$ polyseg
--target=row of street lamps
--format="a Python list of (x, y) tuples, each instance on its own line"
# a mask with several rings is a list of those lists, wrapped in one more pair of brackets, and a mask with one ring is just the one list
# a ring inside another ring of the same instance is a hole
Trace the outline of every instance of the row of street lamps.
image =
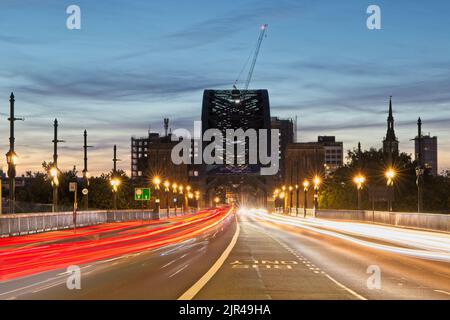
[[(289, 212), (292, 207), (293, 191), (295, 188), (296, 192), (296, 208), (299, 209), (299, 185), (297, 184), (294, 186), (290, 186), (286, 187), (284, 184), (281, 188), (276, 188), (274, 191), (273, 196), (275, 200), (278, 198), (285, 201), (285, 205), (288, 198), (289, 200)], [(302, 184), (304, 193), (304, 217), (306, 217), (307, 199), (307, 194), (312, 182), (314, 189), (314, 210), (318, 209), (318, 194), (320, 186), (322, 182), (322, 178), (319, 176), (315, 176), (311, 182), (307, 179), (304, 180)], [(361, 173), (359, 173), (353, 177), (353, 181), (356, 186), (357, 192), (357, 199), (358, 203), (357, 206), (358, 210), (361, 210), (361, 190), (363, 189), (366, 182), (366, 177)], [(392, 168), (388, 168), (385, 172), (386, 182), (388, 188), (392, 188), (394, 185), (394, 181), (397, 175), (396, 169)], [(392, 201), (390, 197), (388, 197), (388, 203), (389, 211), (392, 211)]]
[[(293, 198), (293, 191), (295, 188), (296, 194), (296, 211), (299, 207), (299, 195), (300, 189), (298, 183), (294, 186), (291, 185), (287, 187), (284, 185), (280, 188), (276, 188), (274, 191), (273, 196), (275, 200), (278, 198), (284, 201), (285, 205), (288, 198), (289, 200), (289, 213), (294, 204), (292, 202)], [(307, 194), (310, 188), (312, 182), (314, 190), (314, 208), (317, 209), (318, 207), (318, 194), (320, 186), (322, 182), (322, 178), (320, 176), (316, 175), (311, 182), (306, 178), (302, 183), (304, 194), (304, 217), (306, 217), (307, 199)]]
[[(160, 190), (161, 192), (161, 184), (164, 188), (164, 191), (167, 192), (167, 201), (166, 203), (168, 211), (170, 207), (169, 197), (170, 192), (171, 190), (173, 195), (179, 194), (180, 195), (184, 195), (184, 200), (182, 204), (182, 209), (185, 208), (186, 204), (189, 204), (189, 200), (195, 199), (197, 203), (197, 209), (199, 205), (200, 193), (199, 191), (193, 191), (190, 185), (182, 186), (184, 185), (176, 182), (172, 182), (172, 183), (168, 180), (163, 181), (158, 175), (152, 178), (152, 182), (158, 194), (157, 195), (156, 201), (158, 208), (157, 208), (159, 212), (159, 203), (161, 195)], [(175, 212), (177, 209), (177, 203), (174, 197), (175, 208)]]

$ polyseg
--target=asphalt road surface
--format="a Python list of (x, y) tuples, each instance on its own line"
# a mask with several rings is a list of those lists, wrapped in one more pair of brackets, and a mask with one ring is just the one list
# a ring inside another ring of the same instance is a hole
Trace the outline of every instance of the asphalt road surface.
[[(26, 250), (27, 255), (19, 258), (34, 263), (38, 256), (42, 266), (53, 261), (52, 254), (60, 257), (62, 267), (40, 271), (39, 264), (33, 265), (37, 272), (30, 272), (27, 264), (20, 268), (24, 260), (19, 260), (17, 269), (9, 268), (0, 269), (0, 299), (234, 299), (450, 299), (450, 235), (347, 222), (336, 222), (275, 215), (256, 210), (241, 210), (237, 215), (224, 213), (215, 217), (196, 220), (186, 217), (144, 224), (136, 223), (112, 224), (83, 229), (76, 235), (62, 232), (22, 237), (14, 243), (0, 241), (0, 263), (4, 253), (11, 259), (11, 250)], [(81, 290), (67, 288), (69, 260), (64, 259), (65, 252), (71, 253), (82, 263), (87, 255), (91, 261), (81, 264)], [(84, 245), (93, 245), (96, 255), (91, 258), (91, 251), (85, 251)], [(31, 260), (28, 254), (35, 255), (37, 250), (44, 250)], [(105, 258), (104, 252), (114, 252)]]

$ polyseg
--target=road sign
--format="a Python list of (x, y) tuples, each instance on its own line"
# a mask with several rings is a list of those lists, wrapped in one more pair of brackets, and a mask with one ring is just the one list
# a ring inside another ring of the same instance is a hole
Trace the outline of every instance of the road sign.
[(135, 200), (140, 201), (149, 201), (150, 199), (150, 188), (135, 188)]
[(83, 195), (87, 195), (88, 194), (88, 190), (89, 189), (86, 188), (82, 189), (82, 193)]
[(76, 192), (77, 188), (77, 183), (75, 182), (70, 182), (69, 185), (69, 191), (72, 192)]

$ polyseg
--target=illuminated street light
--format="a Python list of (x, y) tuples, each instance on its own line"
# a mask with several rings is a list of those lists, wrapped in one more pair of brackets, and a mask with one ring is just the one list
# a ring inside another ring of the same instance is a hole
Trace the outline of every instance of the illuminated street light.
[(366, 180), (366, 178), (361, 174), (357, 174), (359, 175), (355, 176), (353, 180), (357, 187), (358, 197), (358, 210), (361, 210), (361, 189), (362, 189), (364, 184)]
[(160, 189), (161, 179), (158, 177), (160, 176), (155, 176), (152, 181), (155, 186), (155, 190), (157, 190), (157, 196), (155, 200), (155, 205), (157, 214), (158, 213), (160, 213)]
[(217, 206), (220, 201), (220, 199), (217, 195), (214, 199), (214, 201), (216, 205)]
[(169, 191), (170, 183), (168, 180), (166, 180), (163, 185), (164, 185), (165, 189), (165, 191)]
[(290, 214), (291, 213), (291, 209), (293, 204), (293, 187), (291, 185), (288, 187), (289, 193), (289, 209), (288, 213)]
[(9, 204), (10, 208), (9, 213), (15, 213), (15, 186), (16, 166), (18, 158), (16, 152), (15, 154), (14, 150), (10, 149), (6, 154), (6, 158), (8, 166), (8, 170), (9, 186), (10, 187), (9, 194)]
[(152, 181), (155, 186), (156, 190), (157, 188), (158, 190), (161, 183), (161, 179), (157, 176), (155, 176)]
[(320, 185), (322, 182), (322, 178), (316, 175), (313, 180), (314, 186), (314, 210), (317, 210), (318, 208), (318, 193), (320, 186)]
[(396, 169), (390, 168), (386, 170), (385, 175), (387, 179), (388, 195), (388, 209), (391, 213), (393, 211), (392, 204), (393, 187), (394, 183), (394, 178), (395, 178), (397, 174), (395, 170)]
[(310, 183), (306, 178), (303, 182), (304, 196), (304, 218), (306, 218), (307, 204), (307, 193), (309, 189)]
[(393, 181), (396, 176), (396, 172), (393, 168), (389, 168), (385, 173), (385, 175), (387, 179), (387, 186), (393, 186)]
[(112, 185), (113, 197), (113, 209), (116, 210), (117, 210), (117, 195), (118, 187), (120, 186), (121, 182), (121, 180), (120, 179), (116, 177), (112, 177), (110, 181), (111, 187)]

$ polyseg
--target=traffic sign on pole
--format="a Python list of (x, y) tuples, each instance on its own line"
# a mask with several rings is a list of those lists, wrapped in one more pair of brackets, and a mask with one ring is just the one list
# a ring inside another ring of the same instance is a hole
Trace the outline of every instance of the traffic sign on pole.
[(150, 188), (135, 188), (135, 197), (134, 197), (136, 201), (149, 201), (150, 199)]

